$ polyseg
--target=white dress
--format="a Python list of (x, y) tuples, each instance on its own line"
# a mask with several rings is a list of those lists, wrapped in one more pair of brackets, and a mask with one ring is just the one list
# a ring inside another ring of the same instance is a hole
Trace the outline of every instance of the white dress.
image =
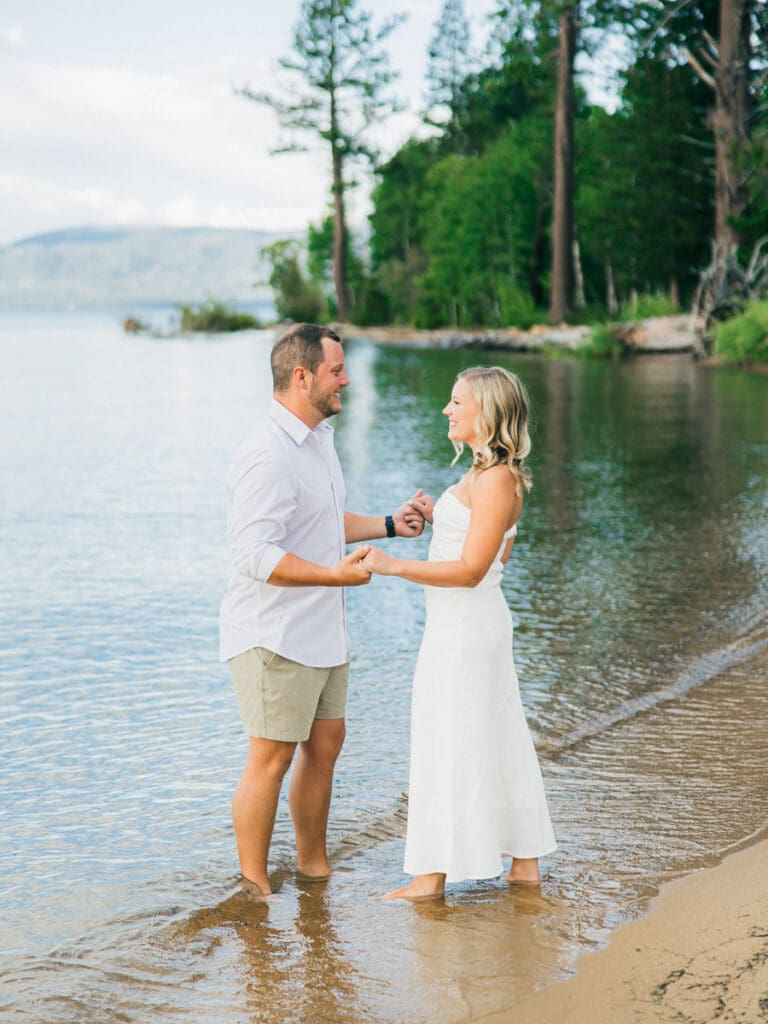
[[(413, 682), (408, 819), (404, 870), (411, 875), (445, 872), (448, 882), (496, 877), (503, 871), (502, 854), (525, 858), (543, 856), (556, 848), (539, 765), (522, 707), (512, 651), (512, 620), (500, 587), (503, 547), (516, 530), (513, 526), (484, 579), (474, 588), (425, 587), (426, 623)], [(429, 561), (451, 561), (460, 558), (472, 512), (448, 489), (435, 505), (433, 538), (429, 550)]]

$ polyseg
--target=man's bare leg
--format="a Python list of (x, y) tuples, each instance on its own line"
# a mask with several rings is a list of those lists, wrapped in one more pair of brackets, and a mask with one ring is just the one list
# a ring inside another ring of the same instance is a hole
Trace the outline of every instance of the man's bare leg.
[(309, 739), (300, 744), (298, 757), (292, 776), (289, 794), (290, 807), (296, 836), (298, 871), (307, 876), (317, 878), (328, 877), (332, 871), (327, 858), (327, 829), (332, 790), (334, 767), (345, 738), (345, 719), (314, 720)]
[(272, 892), (267, 873), (269, 848), (272, 836), (281, 784), (293, 757), (296, 744), (251, 737), (249, 743), (248, 757), (243, 773), (233, 795), (232, 808), (234, 826), (242, 875), (257, 886), (264, 896)]

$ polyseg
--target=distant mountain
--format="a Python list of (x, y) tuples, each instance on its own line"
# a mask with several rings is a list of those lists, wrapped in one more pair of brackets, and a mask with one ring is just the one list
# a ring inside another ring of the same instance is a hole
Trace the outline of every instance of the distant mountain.
[(272, 297), (266, 281), (268, 272), (259, 256), (261, 248), (281, 238), (297, 237), (296, 232), (276, 233), (234, 229), (142, 227), (77, 227), (26, 238), (0, 249), (0, 310), (34, 310), (80, 308), (99, 308), (129, 311), (132, 306), (175, 303), (195, 303), (213, 299), (227, 303), (252, 303)]

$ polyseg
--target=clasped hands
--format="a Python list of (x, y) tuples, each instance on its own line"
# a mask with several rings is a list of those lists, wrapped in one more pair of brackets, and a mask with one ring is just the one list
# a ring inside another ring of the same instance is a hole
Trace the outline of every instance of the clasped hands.
[[(357, 548), (343, 559), (336, 567), (337, 572), (343, 580), (344, 586), (357, 586), (369, 583), (373, 574), (387, 574), (397, 560), (377, 548), (366, 545)], [(413, 496), (401, 505), (393, 515), (396, 536), (413, 538), (420, 536), (424, 529), (425, 522), (433, 523), (434, 500), (420, 489)]]

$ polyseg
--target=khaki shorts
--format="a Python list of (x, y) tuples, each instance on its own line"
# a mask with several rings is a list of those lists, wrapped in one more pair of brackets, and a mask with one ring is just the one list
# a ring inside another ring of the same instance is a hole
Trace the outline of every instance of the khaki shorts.
[(308, 739), (313, 721), (317, 719), (342, 719), (345, 713), (349, 668), (349, 663), (327, 668), (309, 667), (285, 658), (264, 648), (255, 647), (228, 660), (243, 726), (248, 736), (287, 742), (302, 742)]

